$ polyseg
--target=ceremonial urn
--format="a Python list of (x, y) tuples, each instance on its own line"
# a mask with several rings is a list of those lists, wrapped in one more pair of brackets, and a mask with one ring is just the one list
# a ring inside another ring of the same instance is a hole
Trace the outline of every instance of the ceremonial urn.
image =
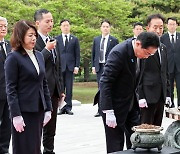
[(142, 148), (146, 149), (157, 148), (159, 152), (161, 151), (163, 143), (164, 143), (164, 137), (162, 133), (159, 132), (163, 130), (163, 128), (159, 126), (150, 125), (146, 124), (143, 124), (139, 126), (135, 126), (132, 128), (135, 132), (132, 134), (130, 139), (132, 144), (132, 149), (135, 150), (137, 149), (135, 148)]

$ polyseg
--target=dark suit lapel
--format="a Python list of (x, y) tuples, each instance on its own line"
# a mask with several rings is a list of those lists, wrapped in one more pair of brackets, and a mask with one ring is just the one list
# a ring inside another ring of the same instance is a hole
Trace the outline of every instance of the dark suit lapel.
[(103, 37), (99, 36), (97, 39), (97, 44), (96, 45), (98, 53), (97, 51), (98, 58), (100, 55), (100, 46), (101, 38)]
[(37, 42), (36, 42), (38, 46), (42, 47), (41, 48), (42, 50), (45, 46), (45, 44), (41, 36), (39, 35), (38, 34)]
[(11, 50), (10, 42), (5, 40), (6, 50), (7, 55)]
[(67, 45), (67, 51), (71, 45), (71, 44), (73, 41), (74, 38), (71, 34), (69, 37), (68, 47)]
[(109, 49), (111, 45), (112, 39), (113, 38), (109, 35), (108, 41), (107, 44), (106, 55), (104, 56), (107, 56), (109, 54), (110, 50)]
[[(39, 66), (39, 76), (42, 70), (42, 61), (40, 61), (40, 57), (39, 56), (41, 55), (37, 54), (37, 52), (34, 52), (35, 56)], [(37, 71), (34, 65), (34, 64), (32, 65), (34, 66), (36, 73), (36, 75), (38, 75)]]

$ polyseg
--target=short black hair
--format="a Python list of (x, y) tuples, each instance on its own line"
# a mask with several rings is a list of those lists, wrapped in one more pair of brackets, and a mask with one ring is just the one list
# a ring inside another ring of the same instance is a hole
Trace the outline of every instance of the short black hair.
[(43, 19), (43, 14), (45, 14), (49, 13), (49, 11), (45, 9), (40, 9), (36, 11), (34, 15), (34, 21), (39, 21)]
[(162, 15), (158, 13), (159, 14), (153, 14), (147, 17), (146, 23), (147, 27), (150, 23), (152, 19), (160, 19), (164, 22), (162, 23), (165, 23), (165, 19)]
[(60, 21), (60, 25), (64, 22), (68, 21), (67, 22), (71, 25), (71, 23), (69, 19), (63, 19)]
[(142, 46), (142, 48), (146, 49), (151, 46), (152, 47), (158, 48), (160, 45), (160, 43), (159, 36), (153, 32), (143, 32), (139, 34), (137, 38), (137, 40), (139, 40), (141, 42)]
[(145, 26), (140, 22), (137, 22), (133, 24), (133, 28), (135, 28), (137, 26), (143, 26), (141, 27)]
[(105, 22), (109, 24), (110, 25), (111, 25), (110, 21), (106, 19), (105, 19), (101, 21), (101, 25)]
[(168, 25), (168, 21), (171, 20), (175, 21), (177, 25), (178, 23), (177, 18), (173, 17), (169, 17), (168, 19), (167, 17), (167, 23)]

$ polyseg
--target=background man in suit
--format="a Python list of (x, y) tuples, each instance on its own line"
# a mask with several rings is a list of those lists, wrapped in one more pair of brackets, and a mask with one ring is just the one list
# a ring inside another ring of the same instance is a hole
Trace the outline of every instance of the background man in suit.
[(138, 104), (135, 93), (136, 83), (136, 57), (141, 58), (147, 58), (151, 55), (155, 53), (159, 45), (159, 39), (157, 35), (153, 33), (142, 32), (133, 43), (132, 40), (127, 40), (124, 42), (119, 44), (111, 50), (104, 68), (104, 71), (100, 80), (100, 98), (101, 108), (103, 112), (102, 116), (104, 124), (106, 136), (107, 153), (109, 153), (123, 150), (124, 142), (124, 133), (126, 126), (126, 121), (131, 122), (131, 127), (138, 124), (139, 120), (139, 117), (135, 108), (138, 108)]
[(53, 110), (51, 119), (48, 124), (44, 127), (43, 132), (43, 143), (44, 149), (43, 154), (56, 154), (53, 152), (54, 148), (54, 138), (56, 130), (56, 122), (57, 116), (58, 100), (62, 97), (64, 97), (63, 88), (63, 83), (61, 70), (61, 66), (60, 51), (58, 47), (58, 42), (54, 40), (55, 41), (50, 41), (50, 36), (49, 38), (48, 33), (52, 31), (53, 25), (53, 19), (52, 15), (48, 10), (44, 9), (41, 9), (36, 11), (34, 15), (34, 19), (38, 28), (38, 33), (39, 35), (37, 39), (36, 46), (35, 45), (36, 50), (41, 51), (43, 55), (45, 60), (46, 74), (48, 83), (48, 87), (50, 92)]
[(167, 19), (167, 24), (168, 32), (164, 34), (161, 38), (161, 42), (166, 45), (167, 49), (168, 66), (168, 70), (170, 75), (171, 95), (172, 105), (171, 107), (174, 107), (174, 81), (176, 82), (176, 86), (177, 92), (178, 103), (177, 106), (180, 106), (180, 33), (176, 32), (176, 31), (178, 24), (177, 19), (172, 17)]
[[(139, 86), (139, 106), (141, 109), (141, 123), (145, 123), (150, 124), (161, 126), (164, 108), (164, 104), (169, 102), (170, 100), (170, 88), (167, 59), (167, 51), (165, 46), (161, 42), (160, 46), (157, 51), (154, 55), (145, 60), (145, 66), (143, 69), (143, 73)], [(164, 21), (165, 21), (164, 17), (160, 14), (154, 14), (147, 17), (147, 25), (146, 29), (148, 32), (152, 32), (156, 33), (159, 37), (162, 35), (163, 31)]]
[(7, 29), (8, 23), (6, 18), (2, 17), (0, 17), (0, 154), (8, 153), (9, 149), (9, 145), (11, 134), (11, 125), (9, 116), (9, 112), (7, 100), (6, 91), (5, 77), (4, 64), (6, 57), (6, 56), (10, 51), (11, 49), (9, 41), (5, 40), (4, 37), (5, 37), (7, 33)]
[[(119, 43), (118, 41), (119, 40), (114, 37), (110, 35), (111, 24), (110, 23), (108, 20), (104, 20), (101, 22), (101, 26), (100, 28), (102, 35), (94, 38), (92, 50), (92, 72), (93, 74), (97, 74), (97, 78), (98, 86), (99, 88), (99, 81), (103, 71), (104, 65), (111, 50), (111, 49)], [(99, 109), (95, 116), (96, 117), (100, 116), (99, 111)]]
[(70, 33), (70, 21), (66, 19), (64, 19), (60, 21), (60, 26), (62, 33), (61, 35), (57, 36), (58, 44), (58, 46), (61, 52), (60, 51), (62, 69), (64, 85), (65, 95), (66, 93), (65, 102), (67, 103), (61, 110), (60, 108), (58, 115), (67, 113), (69, 115), (73, 115), (72, 108), (72, 96), (73, 84), (74, 74), (78, 74), (80, 62), (80, 47), (79, 42), (77, 37), (71, 34)]
[(140, 22), (136, 22), (135, 24), (134, 22), (133, 28), (134, 38), (138, 38), (137, 37), (140, 33), (144, 31), (143, 26), (144, 25)]

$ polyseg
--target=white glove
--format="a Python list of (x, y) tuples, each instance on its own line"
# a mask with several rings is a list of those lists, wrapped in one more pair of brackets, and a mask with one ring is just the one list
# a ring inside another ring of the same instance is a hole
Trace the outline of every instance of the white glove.
[(13, 117), (13, 126), (15, 127), (16, 131), (21, 133), (22, 132), (24, 131), (24, 127), (27, 126), (25, 124), (22, 116), (15, 116), (17, 117)]
[(139, 102), (139, 106), (140, 108), (144, 108), (144, 107), (148, 108), (148, 106), (146, 100), (147, 99), (140, 99)]
[(168, 105), (170, 108), (172, 105), (171, 97), (166, 97), (165, 105)]
[(107, 110), (104, 112), (106, 115), (106, 125), (110, 127), (115, 128), (117, 125), (116, 118), (114, 114), (114, 110)]
[(48, 123), (51, 118), (51, 111), (46, 111), (48, 112), (45, 112), (44, 116), (43, 127)]

